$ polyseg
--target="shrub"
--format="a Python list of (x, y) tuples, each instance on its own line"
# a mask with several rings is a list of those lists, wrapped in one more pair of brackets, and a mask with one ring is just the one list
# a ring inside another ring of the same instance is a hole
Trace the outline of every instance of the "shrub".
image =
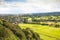
[[(23, 30), (19, 27), (16, 25), (4, 20), (2, 20), (3, 25), (2, 23), (0, 26), (2, 26), (0, 28), (0, 32), (1, 36), (0, 34), (0, 40), (40, 40), (40, 36), (36, 33), (34, 32), (29, 28), (23, 29)], [(3, 35), (3, 33), (4, 33), (4, 34)]]
[(32, 32), (31, 34), (30, 29), (23, 29), (24, 34), (25, 33), (27, 40), (31, 40), (32, 36)]
[(3, 24), (2, 20), (0, 20), (0, 24)]
[(4, 20), (3, 21), (3, 25), (7, 28), (8, 28), (12, 31), (13, 31), (14, 34), (22, 40), (26, 40), (26, 37), (24, 33), (21, 29), (21, 28), (16, 25), (13, 24)]
[(23, 29), (23, 30), (25, 34), (27, 39), (30, 40), (40, 40), (40, 36), (36, 33), (31, 30), (30, 28), (25, 28), (27, 29)]
[(0, 40), (21, 40), (17, 37), (16, 37), (10, 29), (3, 27), (5, 26), (0, 25)]
[(57, 28), (60, 27), (60, 25), (59, 24), (55, 24), (56, 29)]

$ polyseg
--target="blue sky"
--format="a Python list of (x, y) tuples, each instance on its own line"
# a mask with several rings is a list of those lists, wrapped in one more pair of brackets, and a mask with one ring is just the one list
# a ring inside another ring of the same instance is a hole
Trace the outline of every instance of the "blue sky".
[(1, 0), (0, 7), (0, 14), (8, 14), (17, 13), (15, 14), (20, 13), (24, 13), (22, 14), (31, 13), (39, 13), (43, 12), (41, 13), (46, 12), (59, 12), (60, 10), (60, 1), (58, 0)]
[(11, 2), (26, 2), (26, 0), (6, 0), (4, 1)]

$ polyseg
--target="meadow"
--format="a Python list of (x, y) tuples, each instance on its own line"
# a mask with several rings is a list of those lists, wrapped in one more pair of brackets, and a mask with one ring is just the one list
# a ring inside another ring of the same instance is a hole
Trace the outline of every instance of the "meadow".
[(22, 23), (18, 24), (19, 26), (20, 27), (23, 29), (29, 28), (40, 35), (40, 38), (44, 40), (60, 40), (60, 28), (58, 28), (46, 25), (42, 25), (36, 24), (31, 24)]

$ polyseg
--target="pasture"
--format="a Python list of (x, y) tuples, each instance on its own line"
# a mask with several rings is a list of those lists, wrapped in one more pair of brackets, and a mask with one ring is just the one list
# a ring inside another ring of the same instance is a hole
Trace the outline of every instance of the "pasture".
[(35, 24), (25, 24), (21, 23), (17, 25), (20, 26), (22, 29), (29, 28), (34, 31), (38, 33), (39, 34), (41, 39), (46, 40), (60, 40), (60, 28), (50, 27), (52, 26), (46, 26)]

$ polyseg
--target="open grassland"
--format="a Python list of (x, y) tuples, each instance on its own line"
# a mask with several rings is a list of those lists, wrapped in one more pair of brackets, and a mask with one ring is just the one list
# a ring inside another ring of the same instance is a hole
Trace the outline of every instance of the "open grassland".
[(60, 40), (60, 28), (50, 27), (52, 26), (46, 26), (35, 24), (26, 24), (20, 23), (22, 24), (18, 24), (22, 29), (29, 28), (34, 31), (38, 33), (43, 40)]

